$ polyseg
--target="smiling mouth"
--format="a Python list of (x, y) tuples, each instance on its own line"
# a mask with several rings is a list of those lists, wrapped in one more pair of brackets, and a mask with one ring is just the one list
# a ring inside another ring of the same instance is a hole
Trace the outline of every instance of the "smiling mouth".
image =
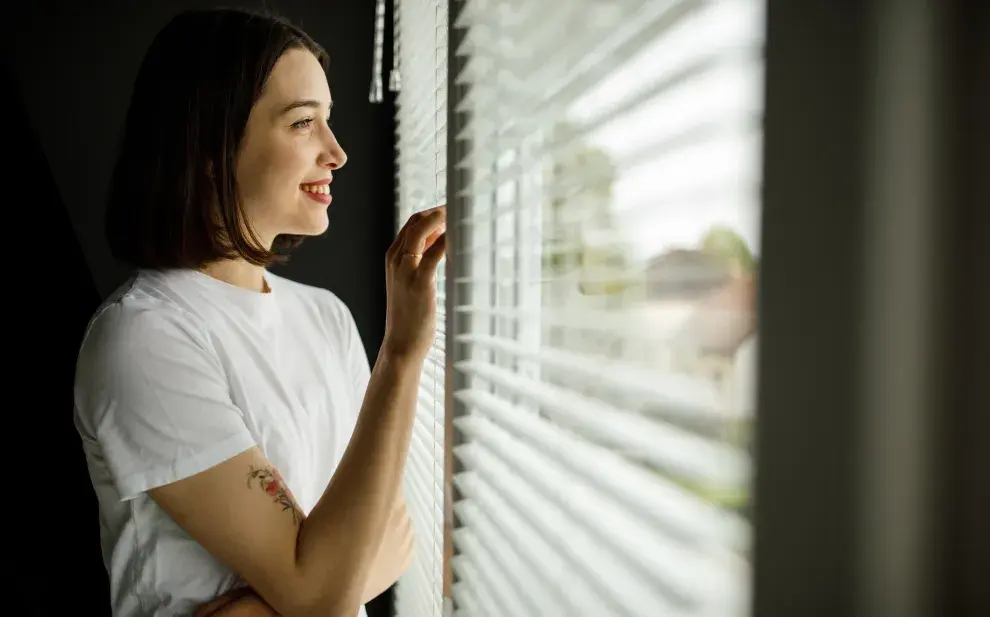
[(317, 184), (315, 185), (300, 185), (300, 189), (308, 193), (322, 195), (330, 195), (329, 184)]
[(332, 196), (330, 193), (328, 182), (316, 184), (300, 185), (300, 188), (308, 198), (324, 206), (328, 206), (332, 200)]

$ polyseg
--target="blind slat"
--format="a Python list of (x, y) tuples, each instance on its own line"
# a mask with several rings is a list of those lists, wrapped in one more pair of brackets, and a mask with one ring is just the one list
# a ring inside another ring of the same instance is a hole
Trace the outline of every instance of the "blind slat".
[(560, 593), (559, 584), (545, 577), (541, 567), (536, 567), (532, 558), (525, 557), (518, 551), (518, 545), (505, 542), (506, 535), (518, 535), (519, 529), (499, 529), (482, 511), (481, 507), (469, 499), (458, 503), (455, 511), (462, 525), (458, 532), (464, 534), (469, 533), (474, 534), (490, 554), (497, 555), (498, 567), (512, 580), (512, 584), (527, 607), (522, 614), (539, 615), (562, 611), (567, 608), (568, 603), (564, 594)]
[(489, 617), (499, 617), (508, 613), (501, 612), (499, 603), (488, 585), (483, 584), (483, 580), (475, 565), (465, 558), (459, 556), (452, 559), (452, 568), (459, 578), (466, 583), (478, 600), (475, 610), (481, 610), (477, 614)]
[(749, 461), (743, 453), (732, 447), (700, 437), (677, 427), (652, 421), (648, 418), (581, 395), (570, 390), (519, 375), (505, 369), (478, 362), (460, 362), (454, 366), (459, 370), (497, 384), (536, 402), (560, 424), (602, 443), (607, 443), (626, 455), (652, 463), (673, 473), (726, 486), (738, 486), (748, 482)]
[(661, 526), (668, 526), (674, 535), (699, 544), (723, 545), (741, 552), (748, 544), (749, 526), (736, 516), (718, 509), (673, 482), (632, 463), (614, 452), (589, 443), (549, 422), (541, 416), (526, 412), (489, 393), (468, 390), (459, 392), (455, 395), (489, 419), (513, 433), (519, 440), (553, 456), (569, 467), (575, 476), (594, 481), (607, 498), (626, 503), (628, 507)]
[(711, 589), (730, 590), (735, 576), (732, 567), (737, 559), (717, 545), (683, 542), (657, 529), (604, 493), (588, 483), (581, 481), (551, 458), (513, 438), (495, 425), (481, 418), (471, 417), (459, 420), (459, 426), (484, 446), (486, 451), (499, 458), (533, 489), (557, 501), (574, 523), (593, 530), (592, 535), (597, 537), (602, 551), (609, 551), (631, 576), (640, 576), (644, 581), (644, 587), (656, 589), (654, 596), (663, 595), (676, 605), (693, 606), (701, 602), (714, 603)]
[(579, 0), (559, 4), (511, 0), (463, 0), (457, 19), (459, 70), (448, 79), (459, 88), (447, 130), (458, 144), (457, 157), (439, 166), (458, 171), (451, 189), (459, 208), (449, 216), (459, 237), (447, 256), (455, 263), (449, 332), (457, 447), (454, 603), (459, 614), (739, 616), (747, 613), (751, 536), (748, 501), (752, 464), (748, 449), (755, 404), (750, 397), (756, 340), (755, 295), (760, 200), (763, 98), (763, 0)]
[(682, 414), (710, 414), (719, 404), (718, 394), (710, 384), (689, 376), (667, 375), (659, 376), (632, 363), (615, 360), (603, 364), (601, 357), (549, 348), (534, 349), (510, 339), (484, 335), (469, 334), (456, 337), (459, 342), (480, 347), (495, 349), (521, 358), (532, 359), (548, 367), (564, 372), (578, 380), (592, 380), (590, 387), (619, 395), (640, 395), (644, 401), (666, 409), (673, 409)]
[(480, 543), (471, 531), (464, 529), (459, 529), (454, 533), (453, 540), (459, 554), (458, 558), (471, 563), (484, 578), (486, 589), (490, 590), (498, 605), (498, 615), (522, 615), (533, 614), (531, 608), (527, 606), (517, 592), (516, 582), (508, 579), (508, 572), (505, 568), (506, 564), (484, 547)]
[(585, 575), (585, 581), (600, 600), (598, 604), (604, 603), (612, 608), (603, 614), (657, 615), (675, 608), (643, 579), (640, 573), (613, 554), (610, 548), (603, 546), (599, 538), (592, 534), (587, 526), (575, 522), (568, 516), (568, 510), (525, 482), (521, 482), (513, 471), (504, 461), (476, 442), (455, 448), (455, 453), (461, 460), (471, 465), (485, 481), (517, 503), (526, 504), (524, 510), (545, 534), (560, 540), (555, 549), (564, 551)]
[[(512, 38), (518, 49), (530, 43), (525, 58), (538, 57), (544, 60), (536, 67), (544, 67), (543, 71), (524, 65), (513, 66), (505, 59), (499, 58), (492, 65), (506, 66), (498, 76), (512, 83), (510, 76), (528, 76), (531, 81), (524, 82), (515, 89), (524, 99), (515, 105), (519, 109), (528, 102), (535, 103), (528, 108), (527, 122), (531, 123), (545, 116), (552, 117), (564, 103), (572, 99), (606, 77), (615, 65), (624, 63), (647, 43), (663, 35), (664, 31), (676, 25), (702, 2), (654, 0), (641, 5), (638, 11), (630, 11), (619, 20), (621, 27), (616, 28), (606, 21), (589, 19), (578, 14), (572, 25), (599, 25), (600, 30), (579, 35), (565, 29), (558, 30), (556, 37), (542, 37), (536, 46), (534, 41)], [(454, 83), (469, 83), (474, 87), (491, 82), (491, 76), (475, 69), (476, 64), (469, 64)], [(570, 3), (575, 10), (592, 8), (592, 3)], [(511, 97), (513, 89), (497, 82), (502, 92)], [(469, 48), (462, 51), (472, 59), (480, 56)], [(511, 130), (516, 122), (507, 118), (506, 130)], [(491, 54), (492, 44), (485, 50)]]
[[(553, 528), (546, 527), (542, 519), (527, 516), (528, 504), (519, 500), (513, 492), (498, 488), (498, 483), (492, 484), (483, 479), (485, 470), (461, 473), (454, 477), (454, 482), (465, 499), (454, 506), (459, 511), (469, 510), (475, 503), (492, 524), (506, 544), (515, 548), (533, 572), (533, 578), (541, 584), (549, 595), (548, 602), (565, 614), (567, 609), (579, 614), (582, 609), (597, 609), (589, 614), (608, 615), (617, 610), (615, 605), (607, 603), (595, 592), (594, 569), (577, 559), (561, 545), (568, 540), (555, 535)], [(470, 453), (459, 452), (463, 460), (471, 460)]]

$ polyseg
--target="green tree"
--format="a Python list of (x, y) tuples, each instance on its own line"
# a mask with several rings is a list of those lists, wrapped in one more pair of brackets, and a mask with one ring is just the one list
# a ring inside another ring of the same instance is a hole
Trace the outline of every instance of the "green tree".
[(756, 269), (756, 259), (746, 242), (738, 232), (726, 226), (713, 226), (703, 237), (701, 243), (702, 250), (718, 256), (725, 259), (727, 263), (738, 266), (742, 272), (750, 274), (754, 273)]

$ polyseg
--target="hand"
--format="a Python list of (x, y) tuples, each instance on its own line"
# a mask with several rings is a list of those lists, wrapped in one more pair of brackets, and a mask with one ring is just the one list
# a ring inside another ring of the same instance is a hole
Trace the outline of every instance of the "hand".
[(279, 614), (262, 599), (249, 587), (244, 587), (230, 592), (210, 602), (199, 607), (192, 617), (279, 617)]
[(436, 303), (436, 268), (445, 252), (446, 206), (439, 206), (413, 215), (400, 231), (386, 255), (386, 278), (387, 300), (386, 330), (383, 349), (396, 356), (422, 361), (426, 356), (435, 336)]

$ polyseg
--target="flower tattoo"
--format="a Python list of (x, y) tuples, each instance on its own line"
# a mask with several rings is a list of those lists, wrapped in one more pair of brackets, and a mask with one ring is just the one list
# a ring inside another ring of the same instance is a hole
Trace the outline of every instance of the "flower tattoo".
[(282, 506), (283, 511), (288, 511), (292, 513), (294, 523), (299, 524), (302, 520), (302, 514), (284, 480), (277, 470), (273, 467), (256, 468), (252, 465), (247, 478), (248, 487), (252, 487), (252, 480), (258, 480), (258, 484), (263, 491), (273, 498), (274, 502)]

